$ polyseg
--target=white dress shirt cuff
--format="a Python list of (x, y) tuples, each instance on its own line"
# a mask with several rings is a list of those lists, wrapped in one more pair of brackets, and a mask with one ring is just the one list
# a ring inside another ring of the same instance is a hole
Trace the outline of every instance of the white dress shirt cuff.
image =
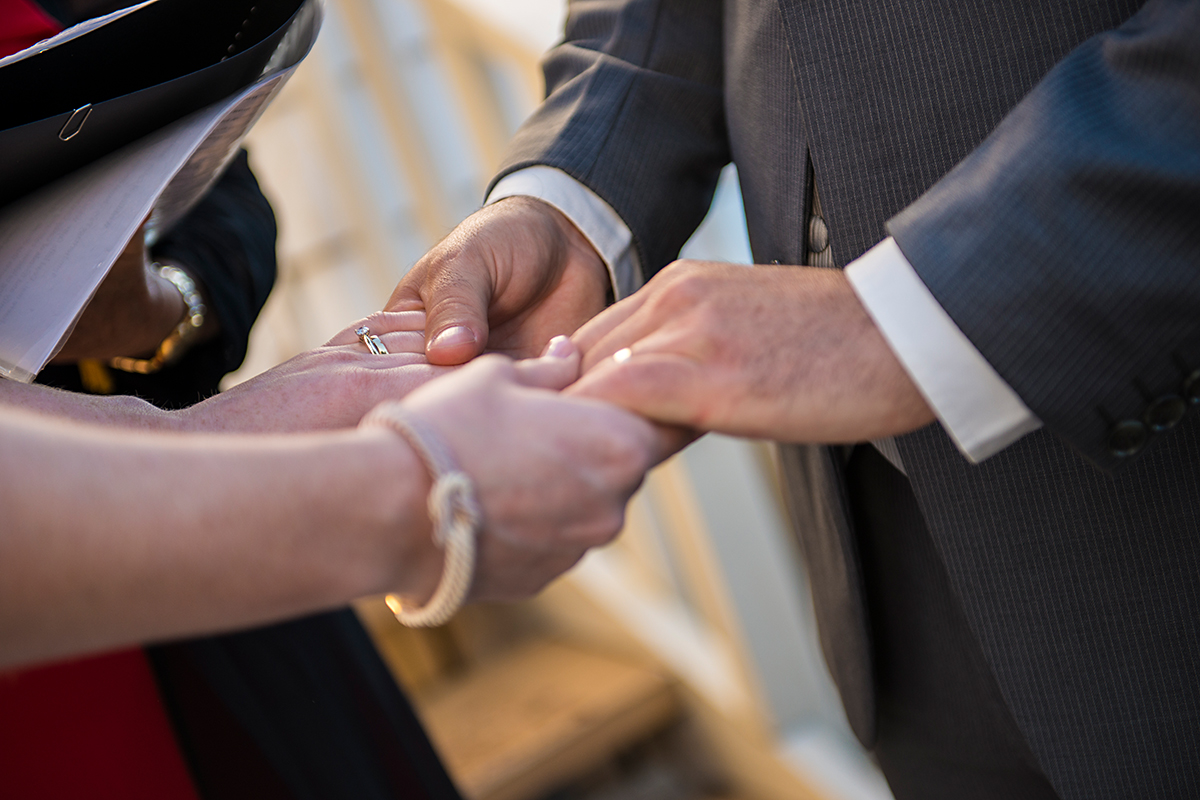
[(845, 268), (845, 274), (875, 323), (960, 451), (972, 462), (982, 461), (1042, 425), (1040, 421), (969, 340), (934, 297), (890, 236)]
[(499, 181), (487, 198), (485, 205), (513, 196), (535, 197), (553, 206), (566, 216), (594, 247), (606, 265), (612, 284), (615, 298), (619, 300), (631, 294), (642, 285), (642, 276), (639, 257), (633, 245), (631, 231), (609, 204), (584, 185), (563, 171), (549, 166), (533, 166), (513, 172)]

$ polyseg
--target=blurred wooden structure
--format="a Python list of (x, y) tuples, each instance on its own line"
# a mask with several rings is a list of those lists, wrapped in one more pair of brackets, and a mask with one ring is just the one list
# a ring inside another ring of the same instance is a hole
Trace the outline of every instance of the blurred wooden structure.
[[(457, 783), (470, 800), (535, 800), (559, 786), (585, 786), (566, 797), (607, 798), (856, 798), (878, 800), (889, 796), (847, 730), (816, 645), (804, 572), (782, 517), (770, 451), (762, 445), (709, 436), (653, 473), (631, 507), (626, 531), (615, 545), (595, 553), (535, 600), (515, 605), (470, 607), (443, 629), (417, 632), (401, 628), (378, 599), (363, 600), (358, 609), (398, 680), (407, 688)], [(380, 307), (397, 281), (425, 250), (479, 205), (487, 179), (510, 135), (541, 94), (536, 51), (448, 0), (328, 0), (328, 19), (314, 53), (250, 136), (251, 158), (281, 220), (281, 279), (253, 336), (250, 357), (235, 382), (323, 341), (346, 324)], [(730, 261), (749, 260), (733, 172), (724, 179), (712, 212), (685, 252)], [(595, 778), (640, 749), (684, 765), (694, 779), (677, 785), (647, 769), (639, 786)]]

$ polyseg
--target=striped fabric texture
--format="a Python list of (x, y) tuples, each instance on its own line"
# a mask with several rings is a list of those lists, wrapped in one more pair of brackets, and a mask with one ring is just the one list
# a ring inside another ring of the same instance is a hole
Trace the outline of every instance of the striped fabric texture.
[[(573, 4), (565, 42), (546, 59), (549, 98), (518, 133), (500, 175), (538, 163), (563, 169), (608, 201), (630, 227), (649, 274), (670, 261), (704, 214), (720, 167), (730, 159), (739, 167), (753, 252), (760, 263), (803, 264), (816, 243), (842, 266), (891, 233), (939, 302), (1046, 426), (978, 466), (969, 465), (936, 426), (898, 439), (898, 450), (943, 563), (1010, 708), (1047, 776), (1063, 799), (1200, 796), (1200, 423), (1194, 410), (1175, 423), (1161, 415), (1163, 398), (1184, 396), (1200, 356), (1200, 2), (1190, 0), (897, 0), (590, 0)], [(787, 448), (797, 530), (808, 559), (825, 653), (856, 732), (869, 744), (874, 722), (870, 635), (836, 456), (817, 448)], [(1120, 422), (1163, 428), (1130, 458), (1113, 456), (1112, 430)], [(824, 242), (809, 242), (813, 181), (819, 183)]]

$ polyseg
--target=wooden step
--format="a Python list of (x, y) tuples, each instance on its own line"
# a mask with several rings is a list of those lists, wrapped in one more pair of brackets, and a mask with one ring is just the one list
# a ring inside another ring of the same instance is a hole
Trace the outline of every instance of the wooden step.
[(653, 670), (553, 642), (537, 639), (474, 666), (458, 678), (443, 681), (418, 693), (413, 700), (433, 741), (460, 790), (468, 800), (531, 800), (602, 764), (617, 753), (665, 727), (680, 711), (668, 678)]

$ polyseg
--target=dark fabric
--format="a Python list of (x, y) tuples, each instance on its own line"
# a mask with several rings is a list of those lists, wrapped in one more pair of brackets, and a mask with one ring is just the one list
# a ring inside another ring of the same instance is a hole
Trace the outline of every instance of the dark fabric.
[[(939, 301), (988, 360), (1046, 425), (1101, 467), (1117, 468), (1122, 460), (1109, 453), (1107, 439), (1115, 420), (1141, 420), (1154, 398), (1184, 394), (1185, 377), (1200, 364), (1200, 118), (1200, 2), (1165, 1), (1150, 3), (1122, 27), (1092, 38), (1062, 61), (958, 167), (888, 224), (897, 242)], [(1162, 433), (1138, 457), (1170, 435)]]
[[(1197, 264), (1192, 140), (1196, 1), (1153, 0), (1131, 30), (1110, 36), (1032, 98), (1034, 114), (1019, 113), (1001, 145), (962, 172), (943, 177), (985, 140), (1053, 67), (1092, 37), (1119, 27), (1139, 11), (1137, 0), (868, 0), (734, 0), (692, 3), (687, 26), (676, 21), (670, 0), (591, 0), (572, 4), (567, 41), (545, 61), (552, 97), (521, 131), (502, 170), (540, 162), (564, 169), (605, 198), (631, 227), (648, 274), (669, 261), (697, 218), (726, 148), (739, 168), (755, 260), (804, 263), (804, 231), (813, 181), (818, 181), (834, 259), (844, 265), (888, 234), (885, 224), (938, 183), (937, 195), (892, 223), (901, 245), (964, 331), (1002, 363), (1001, 374), (1047, 412), (1048, 427), (976, 467), (968, 464), (936, 426), (897, 442), (928, 528), (1003, 695), (1053, 786), (1065, 798), (1200, 797), (1200, 686), (1192, 673), (1200, 660), (1199, 443), (1191, 419), (1158, 436), (1154, 447), (1111, 478), (1087, 462), (1106, 462), (1097, 417), (1136, 414), (1200, 360), (1178, 341), (1194, 342), (1193, 278), (1181, 264)], [(821, 621), (823, 643), (846, 651), (830, 661), (849, 711), (871, 707), (865, 667), (844, 667), (867, 648), (837, 614)], [(848, 566), (811, 576), (816, 598), (854, 591)], [(834, 515), (815, 515), (825, 552), (854, 553)], [(1140, 255), (1145, 236), (1130, 205), (1154, 196), (1146, 209), (1166, 214), (1146, 229), (1165, 236)], [(994, 223), (998, 231), (978, 269), (955, 259), (964, 250)], [(1082, 220), (1108, 244), (1102, 253), (1072, 249)], [(839, 485), (836, 475), (814, 475), (793, 490)], [(720, 66), (723, 114), (713, 106), (711, 71)], [(994, 198), (977, 190), (987, 175), (1005, 192)], [(830, 495), (793, 504), (801, 509), (839, 502)], [(1057, 205), (1049, 220), (1040, 219), (1042, 197)], [(834, 469), (835, 459), (812, 459), (813, 470)], [(1122, 99), (1129, 84), (1138, 87), (1131, 111)], [(1107, 142), (1090, 140), (1100, 128), (1111, 132)], [(1014, 135), (1043, 141), (1015, 147)], [(1029, 301), (1029, 314), (1003, 299)], [(937, 216), (944, 204), (955, 204), (951, 218)], [(1040, 156), (1036, 164), (1021, 164), (1025, 152)], [(1179, 371), (1166, 380), (1167, 359)], [(1156, 154), (1178, 153), (1170, 165)]]
[(76, 16), (70, 8), (66, 0), (38, 0), (35, 4), (39, 7), (48, 15), (58, 22), (61, 29), (70, 27), (77, 22)]
[(823, 655), (841, 696), (848, 720), (856, 736), (868, 748), (874, 746), (876, 738), (876, 706), (873, 646), (869, 633), (862, 571), (856, 542), (847, 513), (848, 505), (844, 478), (837, 453), (831, 448), (786, 444), (778, 448), (780, 467), (788, 490), (784, 494), (789, 515), (809, 573), (813, 576), (810, 585), (815, 614), (820, 622), (818, 632)]
[(200, 667), (177, 648), (154, 648), (150, 652), (155, 669), (158, 690), (169, 713), (179, 746), (189, 765), (193, 780), (201, 797), (218, 800), (296, 800), (294, 796), (255, 740), (240, 722), (213, 687), (213, 682)]
[(1010, 712), (946, 574), (908, 482), (874, 447), (858, 446), (846, 468), (847, 490), (854, 512), (855, 535), (861, 559), (874, 648), (879, 732), (873, 751), (897, 800), (1058, 800), (1058, 795), (1048, 782)]
[[(184, 742), (206, 797), (256, 797), (256, 787), (265, 788), (266, 796), (299, 800), (372, 800), (460, 800), (416, 718), (352, 611), (342, 610), (246, 632), (154, 647), (150, 650), (170, 705), (177, 711)], [(239, 773), (227, 759), (251, 741), (271, 769), (256, 768), (254, 785), (239, 785)], [(188, 692), (207, 686), (218, 703), (218, 720)], [(213, 747), (211, 733), (230, 729), (241, 747)], [(198, 734), (210, 741), (206, 751), (191, 743)]]
[[(613, 207), (633, 230), (643, 263), (652, 273), (672, 259), (708, 210), (721, 168), (729, 161), (722, 111), (721, 4), (718, 0), (592, 0), (583, 13), (573, 4), (567, 20), (566, 41), (544, 62), (548, 99), (518, 132), (496, 180), (517, 169), (537, 163), (558, 167), (592, 188)], [(661, 188), (664, 175), (678, 191), (665, 194)], [(611, 173), (614, 164), (624, 164), (619, 180)], [(635, 236), (651, 230), (655, 235)]]
[[(221, 329), (217, 338), (192, 348), (177, 362), (150, 376), (110, 370), (114, 385), (113, 394), (135, 395), (164, 408), (184, 408), (217, 393), (220, 379), (244, 361), (250, 330), (274, 283), (277, 268), (275, 250), (276, 226), (273, 212), (250, 169), (245, 151), (240, 152), (207, 196), (153, 249), (152, 257), (181, 264), (200, 283), (210, 311), (220, 321)], [(38, 377), (39, 383), (78, 392), (85, 391), (75, 365), (48, 366)]]
[(1113, 477), (1102, 475), (1080, 457), (1059, 458), (1062, 446), (1050, 433), (1034, 433), (978, 467), (964, 462), (940, 428), (929, 428), (900, 442), (904, 464), (949, 574), (1013, 713), (1063, 797), (1143, 797), (1184, 798), (1200, 796), (1200, 684), (1195, 677), (1200, 658), (1200, 525), (1200, 419), (1193, 416), (1151, 453)]

